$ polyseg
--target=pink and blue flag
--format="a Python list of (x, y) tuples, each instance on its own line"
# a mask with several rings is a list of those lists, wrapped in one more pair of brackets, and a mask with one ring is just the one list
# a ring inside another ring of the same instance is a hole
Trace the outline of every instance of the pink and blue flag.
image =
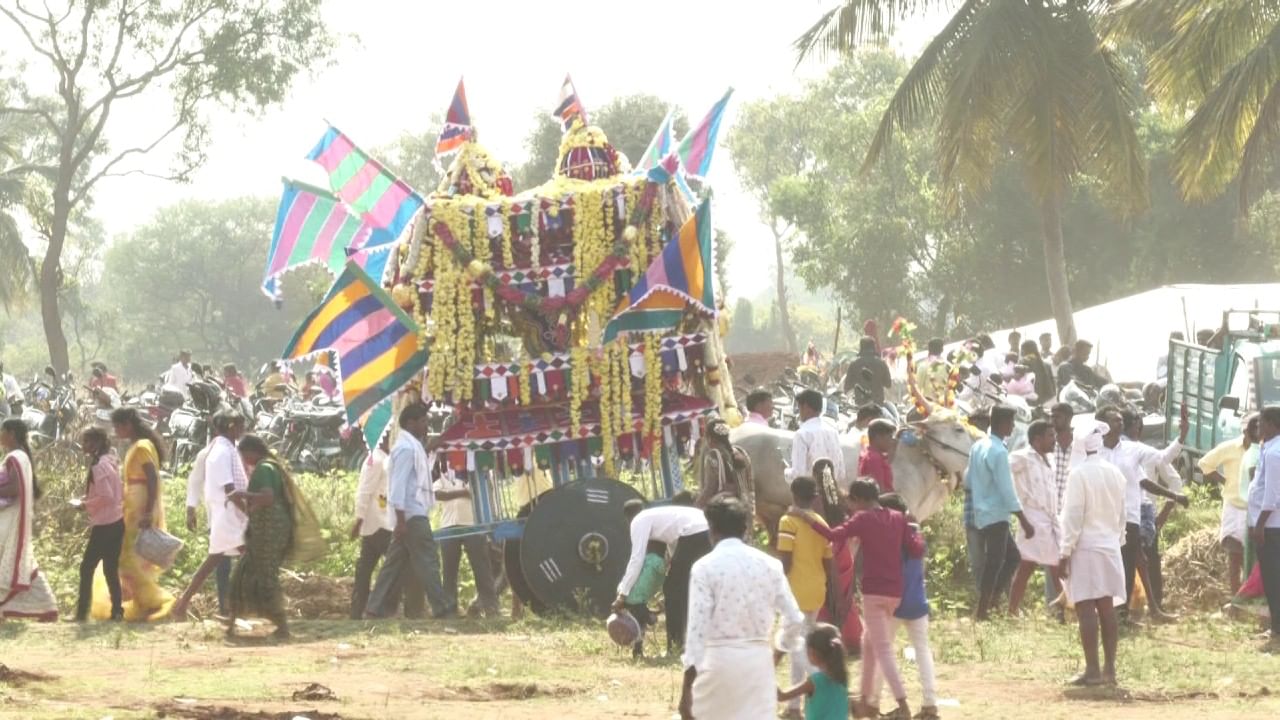
[(712, 234), (709, 199), (703, 202), (681, 228), (678, 235), (669, 242), (619, 304), (614, 316), (605, 327), (604, 342), (612, 341), (619, 333), (661, 332), (676, 327), (686, 310), (691, 310), (705, 316), (715, 316), (712, 256)]
[(635, 171), (639, 174), (657, 165), (672, 152), (675, 141), (673, 124), (674, 120), (675, 109), (671, 108), (662, 122), (650, 143), (635, 165)]
[(398, 238), (424, 203), (418, 193), (358, 147), (344, 134), (331, 126), (316, 146), (307, 156), (327, 171), (331, 189), (363, 219), (372, 226), (387, 231), (394, 238)]
[(552, 115), (560, 119), (563, 129), (567, 131), (571, 127), (575, 117), (580, 117), (583, 123), (587, 124), (587, 115), (577, 93), (571, 77), (567, 74), (561, 88), (559, 102)]
[(443, 156), (455, 152), (471, 139), (474, 132), (468, 108), (463, 81), (461, 77), (447, 113), (444, 126), (437, 141), (435, 152), (437, 157)]
[(373, 227), (365, 221), (350, 214), (337, 197), (327, 191), (284, 178), (284, 186), (268, 256), (262, 289), (267, 296), (278, 303), (282, 300), (280, 278), (288, 271), (307, 264), (323, 264), (334, 276), (341, 272), (349, 259), (353, 260), (372, 277), (380, 281), (396, 238), (386, 230)]
[(730, 87), (723, 97), (716, 103), (703, 120), (682, 139), (676, 151), (688, 176), (703, 179), (709, 172), (719, 130), (727, 104), (734, 90)]

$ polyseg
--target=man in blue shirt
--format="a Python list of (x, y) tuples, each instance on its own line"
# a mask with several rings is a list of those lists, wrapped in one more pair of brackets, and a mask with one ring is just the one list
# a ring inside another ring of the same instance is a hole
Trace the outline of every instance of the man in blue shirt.
[(1260, 459), (1253, 482), (1249, 485), (1248, 506), (1249, 523), (1252, 541), (1257, 552), (1263, 587), (1270, 613), (1271, 633), (1265, 650), (1273, 653), (1280, 652), (1280, 438), (1280, 407), (1270, 406), (1261, 412), (1260, 429), (1263, 442)]
[(1011, 407), (999, 406), (991, 411), (991, 427), (989, 435), (972, 446), (966, 476), (966, 485), (971, 495), (974, 526), (978, 529), (979, 553), (982, 558), (982, 569), (979, 584), (979, 599), (975, 620), (985, 621), (1000, 592), (1008, 583), (1021, 558), (1014, 544), (1010, 531), (1009, 515), (1017, 515), (1027, 539), (1034, 537), (1035, 529), (1025, 517), (1014, 490), (1006, 440), (1014, 431), (1015, 413)]
[[(458, 612), (456, 607), (450, 607), (442, 584), (439, 555), (430, 524), (429, 513), (435, 503), (431, 479), (431, 461), (419, 438), (426, 436), (428, 429), (428, 407), (417, 402), (403, 409), (399, 419), (400, 432), (390, 455), (388, 503), (394, 514), (393, 538), (367, 605), (366, 617), (374, 618), (387, 617), (393, 612), (402, 588), (415, 582), (424, 587), (435, 618), (444, 617)], [(411, 603), (406, 599), (406, 617)]]

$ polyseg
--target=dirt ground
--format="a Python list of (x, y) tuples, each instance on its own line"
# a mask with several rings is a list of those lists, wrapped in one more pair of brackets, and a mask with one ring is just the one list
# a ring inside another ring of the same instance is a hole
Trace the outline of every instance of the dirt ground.
[[(228, 643), (213, 624), (173, 624), (148, 627), (0, 624), (0, 718), (183, 718), (191, 720), (409, 718), (673, 718), (681, 673), (676, 662), (663, 658), (634, 662), (591, 623), (531, 621), (482, 628), (468, 623), (378, 623), (319, 621), (297, 622), (292, 643), (277, 645), (259, 636)], [(1121, 648), (1123, 690), (1077, 691), (1065, 689), (1061, 681), (1077, 669), (1070, 629), (1036, 620), (977, 628), (962, 620), (936, 623), (933, 635), (944, 718), (1034, 717), (1083, 719), (1280, 718), (1280, 686), (1275, 695), (1267, 683), (1280, 684), (1280, 660), (1253, 651), (1245, 630), (1207, 631), (1192, 622), (1182, 628), (1146, 632), (1125, 640)], [(913, 664), (904, 667), (912, 699), (920, 697)]]

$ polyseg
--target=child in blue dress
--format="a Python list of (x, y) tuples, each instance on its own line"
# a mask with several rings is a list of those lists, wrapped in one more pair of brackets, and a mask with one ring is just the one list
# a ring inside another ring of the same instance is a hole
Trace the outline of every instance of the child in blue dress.
[(815, 626), (805, 639), (809, 663), (815, 670), (804, 682), (788, 690), (778, 689), (778, 699), (780, 703), (799, 697), (805, 697), (804, 720), (843, 720), (849, 716), (850, 709), (847, 686), (848, 680), (845, 651), (840, 636), (840, 630), (832, 625), (822, 623)]

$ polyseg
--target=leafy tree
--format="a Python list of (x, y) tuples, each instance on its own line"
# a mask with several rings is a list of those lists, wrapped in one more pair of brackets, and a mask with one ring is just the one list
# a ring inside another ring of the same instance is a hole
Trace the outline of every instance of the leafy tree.
[(318, 266), (296, 270), (286, 277), (286, 301), (280, 310), (273, 309), (261, 293), (262, 267), (249, 259), (262, 259), (274, 224), (275, 201), (267, 198), (244, 198), (217, 203), (189, 201), (161, 210), (151, 222), (115, 242), (106, 253), (103, 283), (107, 290), (104, 302), (117, 316), (119, 342), (113, 355), (122, 359), (123, 371), (134, 377), (150, 377), (165, 367), (171, 354), (183, 346), (194, 350), (198, 361), (219, 363), (229, 360), (250, 368), (275, 357), (332, 280)]
[(419, 133), (404, 133), (391, 143), (373, 151), (374, 156), (380, 159), (390, 170), (420, 193), (426, 195), (435, 191), (442, 176), (435, 164), (435, 147), (439, 131), (443, 121), (440, 115), (434, 114), (427, 125), (434, 129)]
[(1189, 107), (1194, 108), (1177, 138), (1171, 166), (1180, 192), (1191, 201), (1206, 201), (1226, 192), (1235, 179), (1240, 209), (1248, 208), (1249, 198), (1269, 168), (1270, 155), (1280, 143), (1280, 5), (1272, 0), (1245, 0), (1230, 2), (1199, 0), (1131, 0), (1117, 5), (1108, 22), (1115, 33), (1146, 42), (1150, 47), (1148, 86), (1153, 95), (1179, 116)]
[[(740, 108), (737, 121), (727, 143), (742, 184), (755, 198), (760, 208), (762, 220), (769, 228), (774, 240), (775, 280), (775, 306), (778, 310), (780, 327), (787, 351), (799, 352), (787, 300), (786, 271), (787, 246), (798, 232), (794, 222), (794, 202), (798, 197), (793, 184), (788, 186), (788, 180), (804, 171), (810, 154), (807, 145), (811, 120), (803, 104), (795, 99), (783, 96), (770, 100), (747, 103)], [(783, 205), (789, 200), (793, 202), (790, 209)]]
[[(597, 110), (588, 107), (588, 120), (602, 129), (615, 149), (623, 153), (634, 163), (639, 159), (668, 113), (671, 104), (653, 95), (638, 94), (616, 98)], [(512, 173), (518, 190), (523, 190), (545, 183), (552, 178), (563, 132), (560, 123), (546, 113), (539, 113), (535, 118), (535, 125), (525, 140), (527, 160)], [(688, 131), (688, 120), (684, 113), (678, 110), (673, 123), (677, 139)]]
[[(326, 58), (334, 43), (321, 21), (321, 0), (267, 0), (261, 3), (230, 0), (109, 0), (46, 2), (38, 6), (22, 0), (0, 4), (0, 15), (13, 33), (23, 38), (32, 56), (54, 80), (47, 93), (20, 96), (0, 110), (38, 119), (45, 139), (25, 165), (50, 177), (48, 196), (38, 203), (48, 208), (49, 221), (44, 229), (45, 250), (39, 276), (42, 322), (52, 363), (59, 372), (68, 369), (69, 355), (59, 307), (59, 291), (63, 275), (62, 263), (74, 214), (88, 204), (99, 181), (126, 173), (148, 173), (138, 162), (174, 138), (182, 138), (174, 169), (160, 176), (182, 181), (203, 162), (211, 107), (257, 110), (280, 101), (299, 72)], [(109, 130), (120, 106), (167, 96), (173, 101), (167, 116), (160, 119), (161, 131), (140, 145), (119, 149), (108, 145)]]
[[(909, 128), (933, 120), (940, 181), (952, 209), (989, 191), (997, 165), (1010, 153), (1020, 161), (1039, 213), (1049, 296), (1061, 341), (1071, 343), (1075, 335), (1063, 233), (1063, 207), (1075, 182), (1087, 172), (1106, 186), (1114, 205), (1127, 210), (1142, 209), (1146, 200), (1146, 172), (1131, 114), (1132, 102), (1121, 62), (1096, 32), (1092, 0), (1039, 1), (1015, 0), (966, 0), (917, 59), (887, 107), (863, 165), (869, 168), (885, 156), (895, 138)], [(943, 1), (850, 0), (826, 14), (795, 43), (802, 58), (812, 54), (847, 53), (864, 43), (888, 40), (894, 18), (951, 5)]]

